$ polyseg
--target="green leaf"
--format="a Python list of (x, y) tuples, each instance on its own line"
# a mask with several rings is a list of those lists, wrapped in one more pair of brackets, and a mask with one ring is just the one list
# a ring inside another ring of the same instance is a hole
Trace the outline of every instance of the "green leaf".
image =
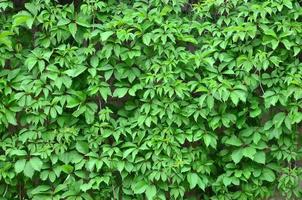
[(101, 96), (106, 102), (108, 97), (108, 96), (112, 95), (112, 93), (109, 87), (102, 87), (100, 91)]
[(235, 135), (232, 135), (231, 137), (226, 140), (226, 144), (232, 145), (235, 146), (241, 146), (242, 144), (242, 143), (239, 138)]
[(148, 187), (148, 186), (145, 181), (138, 181), (133, 184), (133, 188), (132, 188), (134, 193), (137, 194), (141, 194), (145, 192)]
[(146, 118), (145, 123), (147, 127), (150, 127), (151, 126), (152, 118), (150, 116)]
[(122, 156), (123, 160), (125, 158), (136, 149), (134, 148), (130, 148), (128, 149), (123, 151), (123, 158)]
[(121, 98), (125, 96), (127, 94), (128, 88), (116, 88), (113, 94), (113, 97), (116, 97)]
[(65, 174), (70, 174), (74, 169), (74, 167), (70, 165), (62, 165), (61, 167), (63, 172), (67, 173)]
[(199, 101), (197, 102), (199, 102), (199, 106), (202, 107), (203, 107), (204, 101), (206, 99), (207, 95), (203, 94), (205, 95), (203, 95), (199, 97)]
[(210, 110), (214, 107), (214, 100), (213, 95), (212, 97), (211, 95), (207, 97), (207, 105)]
[(205, 145), (208, 147), (211, 143), (212, 139), (212, 136), (208, 134), (205, 134), (203, 137)]
[(87, 154), (89, 151), (89, 146), (87, 142), (82, 141), (78, 141), (76, 144), (76, 150), (81, 153), (83, 154)]
[(34, 170), (31, 164), (29, 163), (31, 162), (26, 162), (24, 169), (24, 171), (23, 171), (25, 176), (30, 177), (28, 178), (32, 178), (32, 177), (34, 174)]
[(28, 57), (25, 61), (25, 64), (29, 70), (30, 71), (31, 71), (33, 67), (37, 64), (38, 60), (36, 58), (32, 57)]
[(77, 106), (81, 103), (80, 100), (74, 97), (68, 97), (67, 102), (66, 108), (67, 107), (68, 108), (72, 108)]
[(272, 182), (276, 179), (275, 174), (271, 169), (265, 168), (262, 170), (261, 179), (269, 182)]
[(39, 159), (41, 158), (35, 157), (34, 157), (30, 159), (29, 162), (34, 170), (36, 171), (40, 171), (42, 168), (43, 162)]
[(12, 42), (9, 36), (12, 35), (13, 35), (13, 33), (8, 31), (2, 31), (0, 34), (0, 45), (1, 43), (3, 44), (7, 46), (7, 47), (11, 49), (12, 47)]
[(225, 176), (224, 178), (223, 176), (223, 183), (225, 186), (229, 186), (232, 182), (232, 179), (229, 177)]
[(152, 35), (151, 33), (146, 33), (148, 34), (144, 34), (143, 37), (143, 43), (148, 46), (149, 46), (151, 41)]
[(50, 115), (52, 119), (53, 117), (53, 119), (57, 117), (57, 112), (55, 108), (51, 108), (50, 111)]
[(238, 150), (233, 151), (231, 157), (235, 164), (236, 164), (240, 162), (243, 156), (243, 154), (242, 149), (238, 149)]
[(154, 199), (155, 196), (157, 192), (156, 188), (153, 184), (152, 186), (148, 186), (146, 189), (146, 193), (145, 191), (147, 199), (150, 200)]
[(260, 115), (262, 111), (260, 111), (262, 110), (258, 108), (250, 112), (250, 117), (254, 118)]
[(25, 167), (26, 161), (25, 159), (20, 159), (22, 160), (18, 160), (15, 164), (14, 166), (15, 170), (15, 171), (17, 174), (23, 171)]
[(77, 31), (77, 27), (76, 23), (70, 23), (68, 26), (70, 32), (73, 37), (74, 39)]
[(99, 62), (99, 58), (96, 56), (92, 56), (90, 60), (90, 62), (91, 66), (96, 68), (97, 66), (98, 68)]
[(293, 9), (293, 6), (291, 0), (283, 0), (283, 3), (287, 8), (292, 9)]
[(298, 134), (301, 130), (302, 114), (302, 50), (302, 11), (300, 1), (286, 0), (271, 1), (223, 0), (153, 0), (117, 1), (85, 0), (66, 4), (59, 0), (49, 1), (31, 0), (0, 0), (0, 121), (1, 143), (0, 168), (0, 200), (22, 197), (35, 200), (46, 199), (83, 200), (119, 198), (128, 199), (220, 199), (269, 199), (273, 192), (268, 190), (277, 188), (290, 199), (301, 199), (296, 181), (301, 169), (293, 167), (289, 170), (286, 164), (300, 157)]
[(196, 187), (197, 183), (198, 183), (200, 178), (199, 177), (196, 173), (190, 173), (187, 175), (187, 179), (190, 186), (190, 189), (192, 189)]
[(52, 183), (55, 182), (56, 178), (56, 175), (52, 170), (49, 174), (49, 179)]
[(236, 90), (232, 93), (236, 94), (236, 95), (242, 102), (246, 102), (246, 95), (245, 91), (241, 90)]
[(238, 105), (239, 99), (239, 98), (236, 93), (232, 92), (230, 93), (230, 97), (232, 101), (235, 105)]
[(13, 125), (17, 125), (15, 114), (15, 113), (7, 109), (5, 113), (6, 114), (6, 118), (8, 122), (9, 123)]
[(234, 90), (234, 91), (230, 93), (230, 97), (232, 101), (235, 105), (238, 105), (239, 101), (240, 100), (244, 102), (246, 101), (246, 95), (244, 91), (240, 90)]
[(42, 194), (46, 192), (51, 189), (50, 186), (46, 185), (42, 185), (38, 186), (31, 191), (30, 194), (33, 195)]
[(273, 29), (270, 29), (268, 26), (264, 25), (262, 27), (263, 31), (264, 29), (264, 34), (270, 36), (274, 37), (272, 38), (277, 38), (277, 36)]
[(203, 177), (202, 180), (200, 177), (199, 179), (197, 185), (198, 183), (199, 188), (200, 188), (204, 191), (205, 191), (208, 180), (208, 179)]
[(286, 116), (284, 112), (279, 112), (281, 113), (276, 114), (273, 119), (273, 122), (277, 128), (280, 127)]
[(253, 141), (255, 144), (259, 144), (257, 143), (261, 140), (261, 136), (257, 131), (256, 133), (254, 133), (253, 137)]
[(12, 26), (15, 27), (25, 24), (30, 28), (31, 28), (33, 22), (33, 18), (32, 18), (31, 14), (26, 11), (22, 10), (24, 11), (17, 12), (19, 13), (14, 16), (13, 15), (13, 19), (14, 19), (12, 23)]
[(101, 41), (103, 41), (103, 42), (107, 40), (108, 40), (109, 37), (115, 33), (112, 31), (108, 31), (100, 33)]
[(95, 116), (95, 112), (93, 112), (97, 109), (91, 110), (93, 109), (86, 109), (85, 114), (86, 123), (89, 124), (93, 123)]
[(72, 69), (66, 70), (64, 73), (71, 77), (76, 77), (78, 76), (86, 70), (88, 68), (85, 66), (80, 65)]
[(243, 156), (247, 157), (253, 160), (254, 158), (255, 153), (256, 155), (256, 149), (252, 147), (245, 147), (242, 152), (243, 152)]
[(264, 152), (260, 151), (258, 152), (254, 155), (254, 159), (252, 159), (256, 162), (260, 163), (261, 164), (265, 164), (266, 156)]

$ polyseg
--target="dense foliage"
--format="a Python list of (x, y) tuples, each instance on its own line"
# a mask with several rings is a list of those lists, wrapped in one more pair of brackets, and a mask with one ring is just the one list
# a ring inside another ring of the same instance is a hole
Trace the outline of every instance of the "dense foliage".
[(266, 199), (280, 192), (287, 199), (301, 199), (299, 160), (301, 156), (299, 144), (301, 131), (302, 109), (302, 10), (300, 1), (290, 0), (189, 0), (80, 0), (76, 1), (34, 0), (0, 0), (0, 149), (0, 200), (21, 199), (47, 200), (160, 199), (250, 200)]

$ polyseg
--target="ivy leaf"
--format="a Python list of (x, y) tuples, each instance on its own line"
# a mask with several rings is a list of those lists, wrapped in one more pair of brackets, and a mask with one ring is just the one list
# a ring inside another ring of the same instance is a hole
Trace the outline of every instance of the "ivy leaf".
[(50, 111), (50, 115), (52, 119), (53, 117), (53, 119), (57, 117), (57, 112), (55, 108), (51, 108)]
[(44, 193), (51, 189), (50, 186), (46, 185), (41, 185), (39, 186), (38, 186), (35, 188), (30, 192), (32, 194), (30, 195), (35, 195)]
[(276, 114), (273, 119), (273, 122), (277, 128), (280, 127), (286, 116), (284, 112), (279, 112), (281, 113)]
[(99, 64), (99, 58), (96, 56), (92, 56), (90, 60), (90, 62), (91, 66), (96, 68)]
[(253, 160), (254, 158), (254, 154), (255, 156), (256, 152), (255, 148), (251, 147), (246, 147), (244, 148), (242, 154), (243, 152), (243, 156), (247, 157)]
[(200, 107), (203, 107), (204, 102), (207, 96), (208, 95), (203, 94), (205, 95), (200, 96), (199, 99), (199, 103)]
[(56, 178), (56, 174), (54, 172), (50, 172), (49, 175), (49, 179), (52, 183), (55, 182)]
[(242, 143), (237, 136), (233, 135), (228, 139), (226, 140), (226, 144), (227, 144), (235, 146), (241, 146), (242, 144)]
[(266, 156), (264, 152), (260, 151), (258, 152), (254, 155), (254, 159), (252, 159), (256, 162), (260, 163), (261, 164), (265, 164)]
[(223, 178), (223, 182), (225, 186), (229, 186), (232, 182), (232, 178), (226, 176)]
[(70, 23), (68, 26), (68, 28), (70, 32), (73, 37), (74, 39), (77, 31), (77, 27), (76, 23)]
[(207, 97), (207, 105), (210, 110), (214, 107), (214, 100), (213, 95), (212, 97), (211, 95)]
[(29, 162), (34, 170), (36, 171), (40, 171), (42, 168), (43, 162), (39, 159), (41, 158), (35, 157), (34, 157), (30, 159)]
[(196, 187), (197, 183), (198, 183), (200, 178), (199, 177), (196, 173), (190, 173), (187, 175), (187, 179), (190, 186), (190, 189), (192, 189)]
[(67, 104), (66, 107), (68, 108), (72, 108), (77, 106), (82, 102), (77, 98), (72, 96), (68, 96), (67, 100)]
[(239, 99), (239, 98), (236, 93), (232, 92), (230, 93), (230, 97), (232, 101), (235, 105), (238, 105)]
[(113, 94), (113, 97), (116, 97), (121, 98), (125, 96), (127, 94), (128, 88), (116, 88)]
[(234, 161), (235, 164), (239, 163), (241, 160), (243, 156), (243, 153), (241, 149), (239, 149), (234, 151), (233, 151), (231, 156), (233, 161)]
[(81, 153), (83, 154), (87, 154), (89, 152), (89, 148), (88, 143), (87, 143), (83, 141), (78, 141), (76, 144), (76, 150)]
[(276, 178), (274, 172), (270, 169), (266, 168), (265, 167), (262, 171), (261, 177), (263, 181), (264, 180), (269, 182), (273, 182)]
[(125, 158), (136, 149), (134, 148), (130, 148), (124, 151), (123, 152), (123, 158), (122, 156), (123, 160)]
[(4, 31), (0, 32), (0, 45), (1, 43), (5, 45), (9, 48), (11, 49), (12, 47), (12, 42), (10, 38), (8, 37), (11, 35), (13, 35), (13, 33), (8, 31)]
[(14, 19), (12, 23), (12, 27), (16, 27), (22, 25), (22, 24), (26, 24), (29, 28), (31, 28), (33, 23), (33, 18), (29, 12), (22, 10), (24, 11), (21, 11), (13, 17)]
[(66, 173), (66, 174), (70, 174), (74, 169), (74, 167), (70, 165), (62, 165), (61, 167), (62, 171)]
[(15, 113), (14, 113), (11, 111), (7, 109), (5, 115), (6, 113), (6, 118), (8, 122), (9, 123), (13, 125), (17, 125), (16, 118), (15, 117)]
[(25, 176), (30, 177), (28, 178), (32, 178), (32, 177), (34, 174), (34, 170), (31, 164), (29, 163), (31, 162), (26, 162), (24, 169), (24, 171), (23, 171)]
[(143, 35), (143, 43), (148, 46), (149, 46), (151, 41), (152, 35), (151, 33), (147, 33)]
[(145, 191), (147, 199), (150, 200), (154, 199), (155, 196), (157, 192), (156, 188), (153, 184), (152, 186), (148, 186), (146, 189), (146, 193)]
[(85, 66), (80, 65), (72, 69), (66, 70), (64, 73), (71, 77), (76, 77), (78, 76), (86, 70), (88, 68)]
[(39, 61), (34, 57), (29, 57), (25, 60), (25, 64), (29, 70), (30, 72), (37, 63)]
[(259, 144), (257, 143), (261, 140), (261, 136), (257, 131), (256, 133), (254, 133), (253, 137), (253, 141), (255, 144)]
[(109, 37), (115, 33), (112, 31), (108, 31), (100, 33), (101, 41), (103, 41), (103, 42), (107, 40), (108, 40)]
[(283, 3), (287, 8), (292, 9), (293, 9), (293, 6), (291, 0), (283, 0)]
[(112, 93), (109, 87), (102, 87), (100, 91), (100, 93), (102, 97), (106, 102), (108, 97), (108, 96), (112, 95)]
[[(287, 0), (271, 1), (213, 1), (201, 1), (192, 7), (186, 0), (124, 1), (81, 1), (79, 6), (57, 0), (50, 3), (38, 3), (45, 1), (0, 0), (0, 20), (2, 27), (0, 35), (0, 131), (2, 135), (0, 160), (1, 198), (12, 199), (19, 196), (19, 191), (29, 200), (56, 198), (75, 200), (84, 200), (119, 198), (119, 193), (126, 199), (215, 199), (224, 198), (235, 199), (246, 198), (244, 192), (256, 194), (248, 199), (269, 199), (275, 187), (285, 194), (287, 199), (300, 199), (296, 185), (299, 169), (292, 168), (290, 175), (285, 165), (299, 155), (299, 148), (295, 148), (299, 142), (296, 136), (302, 121), (301, 103), (302, 99), (301, 52), (301, 7), (298, 1)], [(257, 188), (266, 188), (264, 193), (252, 191), (257, 184)], [(266, 153), (267, 147), (272, 147), (271, 152)]]
[(22, 160), (19, 160), (15, 163), (14, 168), (15, 166), (15, 171), (17, 174), (23, 171), (25, 167), (26, 161), (25, 159), (20, 159)]
[(207, 147), (211, 144), (212, 139), (211, 135), (207, 134), (206, 134), (203, 136), (204, 142), (205, 143)]
[(234, 90), (234, 91), (230, 93), (230, 95), (232, 102), (236, 105), (238, 105), (239, 101), (240, 100), (244, 102), (246, 101), (246, 99), (245, 92), (241, 90)]
[(148, 187), (148, 186), (145, 181), (137, 181), (139, 182), (135, 182), (132, 189), (134, 190), (132, 191), (136, 194), (141, 194), (145, 192)]

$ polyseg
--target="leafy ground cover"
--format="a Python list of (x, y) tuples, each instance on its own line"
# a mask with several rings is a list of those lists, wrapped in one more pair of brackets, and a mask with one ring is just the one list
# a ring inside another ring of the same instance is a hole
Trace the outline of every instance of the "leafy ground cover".
[(279, 193), (286, 199), (301, 199), (301, 169), (299, 161), (301, 157), (302, 55), (302, 15), (301, 2), (293, 0), (135, 0), (58, 0), (0, 0), (0, 9), (0, 200), (21, 199), (46, 200), (161, 199), (246, 200), (267, 199)]

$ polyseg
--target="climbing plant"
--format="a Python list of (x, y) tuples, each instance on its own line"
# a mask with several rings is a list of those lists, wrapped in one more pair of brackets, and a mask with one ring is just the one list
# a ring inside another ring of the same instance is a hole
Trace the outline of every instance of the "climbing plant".
[(236, 200), (251, 200), (268, 199), (277, 194), (283, 195), (285, 199), (302, 199), (300, 181), (302, 173), (299, 161), (301, 157), (302, 83), (302, 2), (293, 0), (89, 0), (0, 0), (0, 199), (66, 200), (143, 199), (168, 200), (173, 199)]

